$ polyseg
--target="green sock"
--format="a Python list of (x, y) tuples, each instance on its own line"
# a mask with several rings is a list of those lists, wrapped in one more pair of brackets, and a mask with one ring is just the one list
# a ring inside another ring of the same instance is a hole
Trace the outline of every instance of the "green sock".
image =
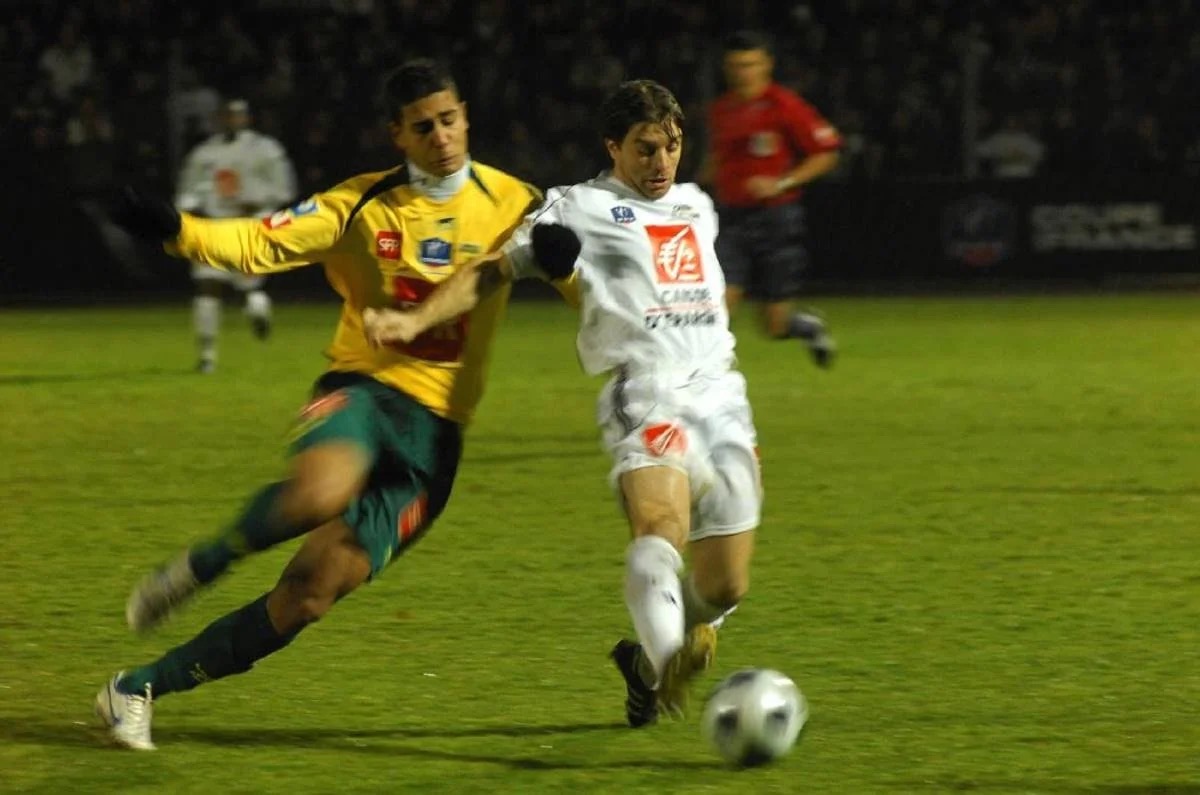
[(155, 698), (169, 693), (189, 690), (204, 683), (249, 670), (255, 662), (285, 647), (300, 631), (280, 635), (271, 623), (267, 609), (267, 595), (213, 622), (193, 639), (169, 651), (153, 663), (132, 670), (125, 674), (117, 684), (118, 692), (140, 696), (148, 684)]
[(194, 575), (201, 584), (208, 584), (223, 573), (236, 561), (251, 553), (260, 551), (303, 534), (312, 528), (283, 525), (279, 521), (274, 510), (278, 495), (284, 490), (285, 482), (278, 482), (266, 486), (252, 497), (232, 527), (216, 538), (196, 544), (190, 551), (189, 560)]

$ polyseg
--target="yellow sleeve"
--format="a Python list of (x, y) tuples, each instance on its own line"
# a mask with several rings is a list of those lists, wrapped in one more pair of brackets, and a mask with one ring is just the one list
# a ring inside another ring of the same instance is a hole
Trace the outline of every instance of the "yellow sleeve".
[(183, 213), (180, 235), (166, 246), (169, 253), (204, 263), (223, 270), (254, 274), (263, 274), (285, 271), (318, 261), (337, 247), (354, 206), (362, 194), (362, 181), (356, 178), (263, 219), (203, 219)]
[(560, 294), (569, 306), (575, 309), (579, 309), (581, 305), (581, 300), (578, 279), (578, 272), (576, 269), (568, 278), (551, 281), (550, 283)]

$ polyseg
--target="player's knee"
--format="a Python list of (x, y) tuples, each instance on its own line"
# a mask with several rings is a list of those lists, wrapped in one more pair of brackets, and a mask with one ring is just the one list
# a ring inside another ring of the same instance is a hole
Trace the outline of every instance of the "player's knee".
[(631, 528), (635, 539), (650, 538), (658, 538), (676, 549), (680, 549), (686, 544), (688, 528), (684, 520), (668, 511), (643, 513), (632, 524)]
[(296, 478), (290, 481), (280, 497), (279, 510), (284, 524), (299, 527), (316, 527), (339, 516), (345, 511), (357, 491), (354, 487), (335, 477), (320, 478)]
[(285, 574), (277, 586), (268, 603), (273, 622), (278, 630), (282, 632), (298, 631), (324, 617), (329, 611), (337, 600), (337, 593), (317, 587), (309, 578)]
[(280, 497), (278, 509), (284, 522), (291, 526), (314, 528), (341, 515), (361, 490), (366, 479), (370, 463), (365, 453), (356, 446), (347, 444), (326, 444), (308, 449), (293, 458), (291, 474)]
[(299, 600), (296, 609), (296, 613), (301, 624), (306, 625), (316, 622), (325, 616), (332, 607), (335, 601), (333, 597), (326, 595), (306, 595)]

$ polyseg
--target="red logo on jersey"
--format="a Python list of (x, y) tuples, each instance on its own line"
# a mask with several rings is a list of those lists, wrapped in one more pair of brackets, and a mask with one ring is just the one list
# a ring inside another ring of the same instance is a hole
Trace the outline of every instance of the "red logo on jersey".
[(645, 229), (650, 239), (657, 280), (659, 284), (693, 283), (704, 281), (704, 276), (699, 246), (693, 228), (689, 225), (646, 225)]
[(228, 199), (236, 199), (240, 195), (241, 189), (241, 181), (239, 173), (233, 169), (223, 168), (219, 168), (214, 173), (214, 181), (217, 193), (221, 198)]
[(673, 423), (659, 423), (646, 428), (642, 434), (642, 440), (647, 450), (654, 456), (661, 457), (672, 455), (682, 455), (686, 452), (687, 446), (686, 433), (682, 427)]
[(268, 230), (275, 230), (289, 225), (292, 221), (292, 214), (287, 210), (281, 210), (271, 215), (263, 218), (262, 222)]
[(377, 232), (376, 239), (376, 256), (383, 259), (396, 260), (400, 260), (401, 250), (401, 242), (402, 238), (400, 232), (385, 230)]

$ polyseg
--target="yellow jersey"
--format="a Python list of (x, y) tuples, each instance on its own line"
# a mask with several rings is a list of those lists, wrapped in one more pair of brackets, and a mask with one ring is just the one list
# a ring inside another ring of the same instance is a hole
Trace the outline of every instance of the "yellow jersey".
[[(404, 392), (440, 416), (462, 424), (468, 423), (483, 393), (490, 348), (510, 292), (506, 286), (484, 299), (469, 313), (426, 332), (408, 344), (376, 349), (369, 345), (362, 329), (361, 312), (367, 307), (410, 306), (423, 300), (433, 289), (469, 260), (499, 247), (541, 199), (540, 191), (508, 174), (479, 163), (469, 163), (468, 177), (455, 195), (443, 200), (431, 198), (409, 184), (407, 167), (357, 176), (263, 220), (203, 219), (184, 214), (179, 237), (167, 246), (170, 252), (223, 269), (251, 274), (276, 273), (320, 261), (330, 284), (344, 301), (332, 344), (326, 351), (332, 371), (365, 373)], [(573, 282), (555, 285), (570, 303), (578, 304)]]

